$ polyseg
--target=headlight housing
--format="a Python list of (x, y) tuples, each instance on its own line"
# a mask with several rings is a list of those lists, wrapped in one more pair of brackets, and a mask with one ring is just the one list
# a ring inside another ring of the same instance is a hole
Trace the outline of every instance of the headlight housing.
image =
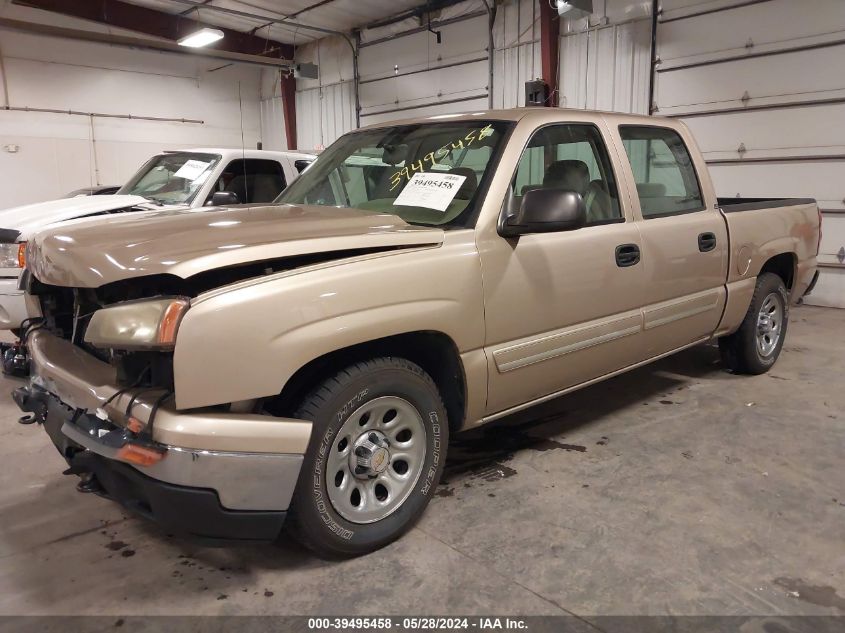
[(133, 301), (119, 304), (98, 310), (92, 316), (85, 333), (84, 340), (95, 347), (125, 350), (144, 349), (165, 351), (174, 349), (179, 324), (190, 306), (190, 299), (183, 297), (173, 297), (160, 299)]
[(0, 268), (25, 268), (25, 256), (26, 242), (17, 242), (15, 243), (0, 243)]

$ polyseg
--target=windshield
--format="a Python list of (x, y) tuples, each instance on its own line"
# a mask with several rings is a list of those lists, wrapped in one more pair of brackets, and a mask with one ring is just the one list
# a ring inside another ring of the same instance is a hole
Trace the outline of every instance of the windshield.
[(156, 156), (149, 161), (119, 190), (117, 194), (142, 196), (160, 204), (188, 204), (193, 200), (201, 186), (208, 178), (221, 158), (220, 155), (188, 152), (175, 152)]
[(342, 137), (328, 149), (277, 199), (277, 203), (346, 207), (393, 214), (410, 223), (430, 226), (467, 227), (474, 221), (474, 209), (512, 124), (508, 122), (474, 121), (455, 121), (390, 127), (351, 133)]

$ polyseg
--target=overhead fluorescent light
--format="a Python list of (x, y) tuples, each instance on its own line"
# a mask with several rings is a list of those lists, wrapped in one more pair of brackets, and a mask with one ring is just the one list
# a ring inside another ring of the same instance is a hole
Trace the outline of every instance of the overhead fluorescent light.
[(180, 46), (196, 48), (206, 46), (223, 38), (224, 34), (222, 30), (209, 28), (203, 28), (177, 41)]

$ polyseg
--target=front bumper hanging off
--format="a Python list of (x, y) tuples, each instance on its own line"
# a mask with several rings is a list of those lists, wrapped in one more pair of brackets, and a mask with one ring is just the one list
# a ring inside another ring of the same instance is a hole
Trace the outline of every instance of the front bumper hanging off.
[[(71, 468), (67, 471), (96, 481), (93, 489), (159, 524), (168, 532), (210, 540), (273, 541), (281, 530), (299, 473), (312, 428), (309, 422), (258, 415), (211, 412), (180, 412), (165, 404), (156, 412), (151, 439), (126, 428), (128, 403), (135, 396), (130, 415), (145, 427), (161, 393), (129, 391), (104, 404), (120, 390), (114, 383), (112, 367), (53, 334), (42, 330), (31, 333), (28, 342), (32, 357), (32, 377), (29, 386), (20, 388), (13, 394), (17, 404), (39, 421)], [(126, 446), (159, 456), (146, 465), (131, 463), (125, 459)]]

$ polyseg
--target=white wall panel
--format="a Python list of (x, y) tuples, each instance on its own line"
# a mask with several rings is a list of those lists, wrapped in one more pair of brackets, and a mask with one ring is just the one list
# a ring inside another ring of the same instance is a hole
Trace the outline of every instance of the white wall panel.
[[(805, 5), (806, 10), (802, 10), (795, 0), (772, 0), (763, 6), (749, 5), (732, 9), (729, 14), (722, 12), (708, 14), (689, 19), (670, 21), (660, 25), (660, 50), (661, 68), (716, 58), (726, 55), (745, 55), (781, 47), (787, 42), (792, 46), (835, 39), (841, 36), (835, 32), (845, 30), (845, 2), (815, 1)], [(664, 18), (671, 16), (664, 5)]]
[[(674, 115), (746, 105), (742, 95), (749, 94), (747, 105), (782, 103), (797, 103), (815, 98), (845, 97), (845, 45), (792, 52), (766, 57), (757, 57), (657, 73), (658, 103), (660, 114)], [(825, 72), (810, 72), (811, 69), (825, 69)]]
[(319, 65), (319, 79), (297, 79), (296, 109), (297, 113), (297, 149), (307, 150), (329, 146), (340, 136), (356, 127), (356, 112), (352, 50), (347, 41), (339, 37), (329, 37), (304, 45), (296, 50), (295, 59), (299, 62), (306, 62)]
[(494, 61), (493, 106), (498, 108), (524, 107), (525, 97), (524, 83), (542, 77), (540, 50), (539, 10), (536, 0), (514, 0), (502, 4), (498, 7), (494, 29)]
[(436, 104), (418, 107), (398, 112), (389, 112), (381, 114), (374, 114), (362, 119), (362, 125), (367, 125), (388, 122), (401, 119), (434, 116), (438, 115), (451, 114), (456, 113), (456, 107), (460, 105), (459, 110), (468, 112), (477, 111), (481, 112), (488, 110), (488, 104), (487, 97), (483, 97), (478, 99), (464, 102), (457, 104)]
[(772, 109), (755, 112), (737, 112), (685, 118), (685, 122), (690, 127), (707, 159), (724, 159), (739, 158), (738, 148), (743, 144), (747, 150), (742, 156), (747, 159), (785, 156), (845, 154), (845, 124), (834, 124), (838, 122), (845, 122), (845, 103), (839, 104)]
[[(165, 149), (204, 146), (240, 147), (242, 134), (247, 145), (253, 148), (262, 135), (259, 95), (260, 70), (237, 64), (210, 72), (221, 63), (177, 55), (110, 47), (105, 45), (39, 37), (18, 32), (2, 31), (2, 50), (11, 107), (45, 108), (109, 114), (202, 120), (202, 124), (99, 117), (92, 120), (85, 116), (30, 112), (0, 111), (0, 145), (20, 145), (19, 153), (0, 152), (0, 184), (4, 191), (0, 208), (57, 198), (76, 188), (97, 184), (123, 184), (150, 156)], [(3, 17), (33, 21), (41, 20), (78, 28), (92, 28), (91, 24), (45, 14), (7, 3), (0, 8)]]
[(297, 130), (297, 145), (301, 148), (317, 148), (324, 145), (322, 132), (321, 97), (321, 88), (314, 88), (306, 90), (300, 90), (296, 92)]
[(790, 161), (777, 163), (755, 163), (715, 164), (710, 165), (710, 171), (718, 196), (732, 197), (738, 194), (743, 197), (779, 197), (816, 198), (821, 207), (830, 209), (843, 208), (843, 198), (845, 198), (845, 179), (838, 177), (831, 178), (831, 173), (843, 174), (843, 163), (839, 161), (796, 162)]
[(259, 110), (260, 114), (261, 141), (264, 149), (269, 150), (285, 150), (289, 149), (287, 145), (283, 99), (281, 93), (281, 77), (278, 71), (264, 68), (261, 73)]
[(359, 55), (360, 75), (362, 82), (380, 78), (389, 78), (395, 75), (430, 69), (461, 62), (486, 58), (489, 38), (488, 19), (486, 15), (435, 28), (441, 33), (441, 44), (437, 44), (435, 35), (427, 31), (423, 31), (394, 38), (383, 42), (362, 47)]
[(662, 11), (662, 18), (668, 20), (672, 20), (696, 15), (707, 12), (713, 12), (732, 7), (737, 7), (748, 4), (754, 0), (661, 0), (660, 4)]
[(432, 106), (450, 106), (449, 112), (458, 112), (466, 109), (470, 101), (488, 98), (488, 71), (489, 23), (486, 14), (450, 24), (434, 27), (441, 32), (442, 43), (438, 45), (434, 35), (426, 31), (410, 33), (362, 47), (359, 56), (361, 81), (359, 87), (362, 125), (383, 119), (383, 115), (394, 115), (390, 118), (402, 118), (415, 115), (414, 109)]
[(355, 116), (354, 87), (353, 82), (345, 82), (322, 88), (322, 105), (320, 109), (322, 116), (322, 145), (327, 146), (344, 134), (356, 127)]
[[(780, 0), (758, 3), (665, 0), (658, 32), (658, 56), (661, 61), (656, 81), (656, 99), (660, 113), (682, 117), (691, 128), (709, 161), (717, 193), (723, 196), (814, 197), (826, 211), (820, 261), (836, 265), (835, 253), (845, 244), (845, 216), (835, 212), (845, 209), (845, 181), (842, 177), (845, 151), (845, 67), (845, 5), (841, 0), (814, 0), (811, 4)], [(822, 267), (819, 285), (807, 302), (845, 307), (845, 289), (841, 269)]]
[(561, 91), (561, 106), (635, 113), (648, 113), (648, 80), (650, 64), (650, 21), (643, 19), (626, 23), (596, 28), (564, 35), (561, 40), (560, 59)]
[(812, 305), (843, 308), (842, 297), (845, 296), (845, 269), (837, 268), (823, 268), (822, 273), (816, 286), (811, 295), (806, 298), (805, 302)]
[[(487, 97), (487, 74), (488, 62), (485, 60), (477, 62), (412, 74), (360, 85), (360, 91), (362, 124), (368, 124), (370, 115), (392, 110), (400, 112), (404, 109), (436, 104), (443, 101), (453, 101)], [(453, 103), (456, 112), (467, 108), (461, 102)]]

